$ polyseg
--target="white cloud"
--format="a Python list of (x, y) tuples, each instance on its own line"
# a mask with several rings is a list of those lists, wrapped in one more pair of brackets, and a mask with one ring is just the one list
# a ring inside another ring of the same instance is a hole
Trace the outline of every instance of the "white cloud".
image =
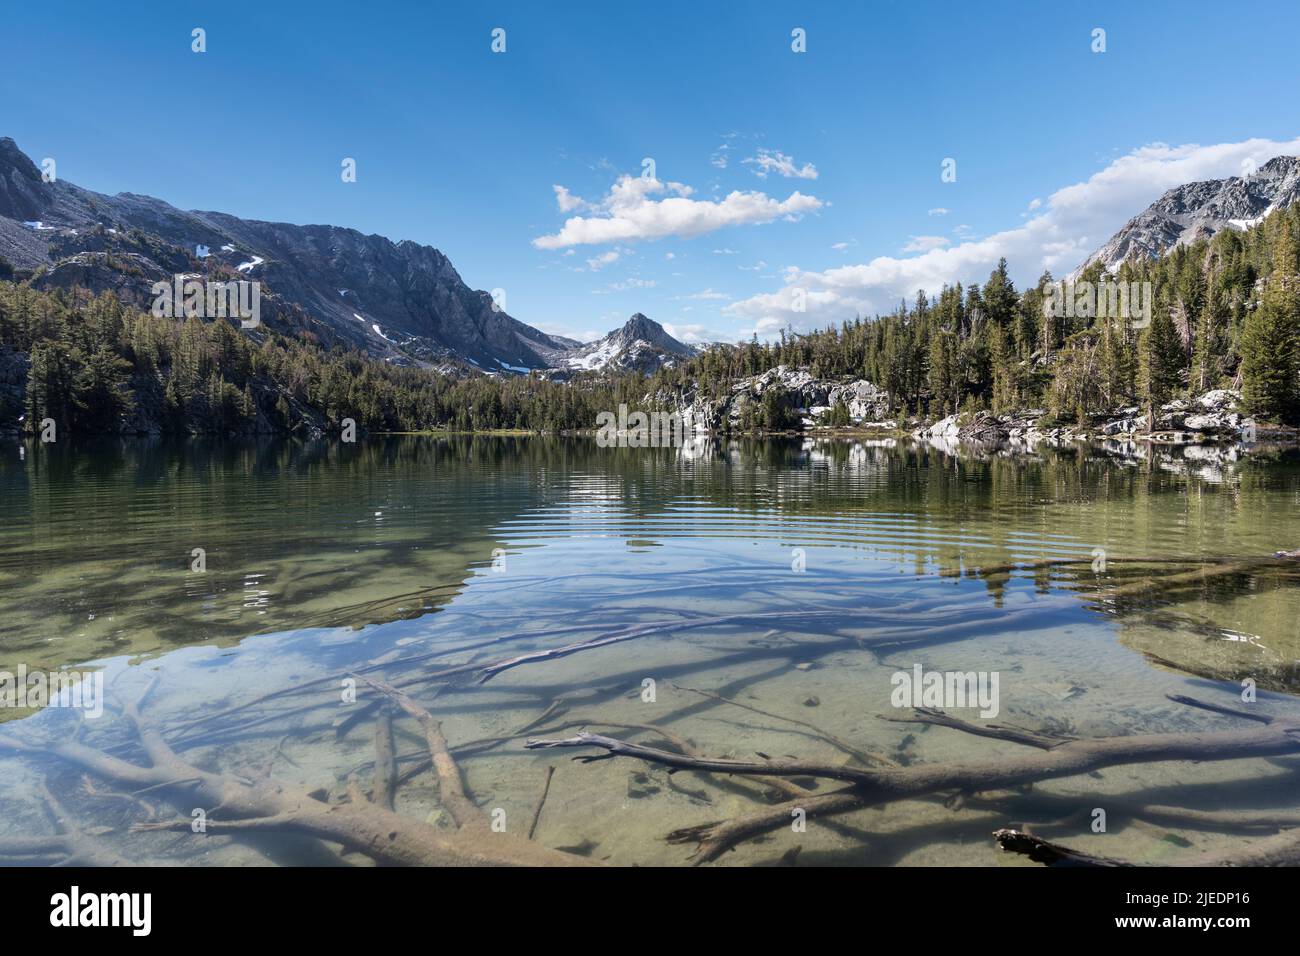
[(771, 337), (787, 324), (784, 320), (770, 317), (758, 319), (753, 326), (742, 330), (743, 334), (747, 336), (751, 333), (755, 334), (761, 340)]
[(728, 248), (717, 248), (712, 250), (712, 253), (716, 255), (737, 255), (738, 251)]
[(909, 241), (903, 248), (903, 253), (923, 253), (936, 249), (940, 249), (950, 245), (950, 241), (947, 237), (923, 235), (910, 237)]
[(651, 280), (634, 277), (611, 285), (610, 289), (616, 291), (622, 291), (630, 289), (653, 288), (657, 284), (655, 280)]
[[(533, 239), (533, 246), (543, 249), (557, 249), (574, 245), (653, 240), (670, 236), (691, 237), (730, 226), (768, 223), (778, 219), (796, 220), (804, 214), (822, 208), (823, 201), (794, 191), (786, 200), (778, 200), (756, 191), (747, 192), (733, 191), (720, 201), (690, 199), (692, 189), (680, 183), (662, 182), (652, 177), (635, 177), (624, 175), (611, 187), (609, 194), (595, 204), (586, 204), (594, 215), (570, 217), (558, 233)], [(666, 198), (649, 198), (666, 193)]]
[[(1127, 221), (1170, 189), (1181, 184), (1241, 174), (1242, 163), (1250, 159), (1260, 165), (1278, 155), (1300, 153), (1300, 138), (1284, 142), (1257, 139), (1208, 146), (1152, 144), (1132, 150), (1085, 180), (1054, 191), (1038, 211), (1021, 225), (979, 239), (967, 238), (945, 248), (934, 248), (909, 258), (882, 256), (868, 262), (820, 271), (788, 270), (785, 287), (774, 293), (756, 295), (726, 306), (726, 313), (757, 322), (770, 319), (778, 327), (790, 322), (806, 327), (844, 319), (856, 313), (871, 314), (889, 309), (902, 298), (911, 298), (919, 288), (936, 295), (944, 284), (984, 282), (1000, 257), (1007, 257), (1013, 278), (1021, 286), (1034, 282), (1045, 268), (1062, 277), (1080, 264)], [(793, 311), (794, 289), (805, 290), (806, 313)]]
[(708, 288), (700, 292), (685, 297), (685, 298), (697, 300), (723, 300), (732, 298), (728, 294), (716, 291), (711, 288)]
[(664, 322), (663, 327), (668, 334), (679, 341), (689, 344), (699, 344), (705, 341), (704, 336), (707, 330), (706, 326), (697, 324), (677, 325)]
[(573, 195), (566, 187), (557, 184), (552, 187), (555, 193), (558, 207), (560, 211), (565, 213), (573, 211), (586, 205), (584, 201), (579, 197)]
[(592, 271), (596, 271), (620, 259), (620, 251), (612, 250), (587, 260), (587, 265)]
[(942, 207), (936, 207), (928, 210), (926, 215), (933, 216), (942, 216), (947, 215), (950, 211), (949, 209)]
[(547, 334), (565, 337), (581, 342), (589, 342), (602, 338), (605, 333), (601, 333), (591, 330), (576, 330), (572, 328), (554, 323), (547, 323), (539, 323), (536, 327)]
[(815, 180), (819, 175), (812, 163), (806, 163), (799, 168), (792, 157), (779, 151), (759, 147), (756, 156), (742, 160), (743, 164), (754, 167), (751, 171), (760, 178), (765, 179), (771, 173), (776, 173), (785, 178), (797, 178)]

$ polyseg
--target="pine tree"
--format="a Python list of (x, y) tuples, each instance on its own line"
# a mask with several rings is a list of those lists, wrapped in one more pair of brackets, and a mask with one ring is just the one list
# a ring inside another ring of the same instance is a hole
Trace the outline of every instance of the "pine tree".
[(1103, 406), (1112, 407), (1118, 404), (1124, 392), (1125, 383), (1123, 350), (1121, 341), (1122, 328), (1117, 328), (1117, 322), (1124, 321), (1108, 318), (1102, 321), (1102, 334), (1097, 348), (1100, 385), (1100, 395)]
[(1016, 406), (1019, 397), (1014, 359), (1014, 351), (1010, 341), (1010, 332), (1003, 326), (990, 322), (987, 327), (988, 331), (989, 351), (992, 374), (992, 409), (997, 412), (1007, 412)]
[(931, 396), (931, 417), (943, 417), (955, 411), (960, 402), (959, 389), (956, 372), (956, 359), (953, 333), (945, 329), (940, 329), (931, 339), (928, 378), (928, 384)]
[(997, 266), (993, 271), (983, 289), (983, 301), (987, 317), (994, 324), (1004, 330), (1009, 329), (1013, 324), (1019, 304), (1016, 291), (1009, 276), (1006, 258), (1001, 258)]
[(1274, 251), (1274, 264), (1259, 305), (1247, 315), (1241, 340), (1243, 397), (1250, 413), (1266, 419), (1290, 422), (1295, 421), (1299, 412), (1297, 396), (1300, 340), (1300, 279), (1296, 274), (1296, 243), (1284, 220), (1279, 226)]
[(62, 342), (49, 341), (36, 344), (32, 350), (26, 391), (25, 424), (27, 432), (35, 433), (39, 430), (41, 421), (46, 418), (52, 418), (60, 428), (69, 428), (74, 413), (75, 371), (70, 349)]
[(1219, 332), (1222, 325), (1221, 307), (1216, 285), (1211, 284), (1196, 327), (1191, 368), (1189, 372), (1189, 391), (1194, 395), (1210, 390), (1217, 384), (1219, 351)]
[(107, 349), (99, 349), (89, 356), (76, 374), (74, 382), (75, 427), (94, 433), (112, 430), (121, 416), (132, 408), (126, 381), (131, 366), (116, 353)]
[(1140, 388), (1150, 430), (1155, 428), (1155, 410), (1170, 399), (1179, 387), (1183, 356), (1182, 344), (1168, 308), (1156, 306), (1148, 326), (1143, 330), (1139, 339), (1140, 373)]

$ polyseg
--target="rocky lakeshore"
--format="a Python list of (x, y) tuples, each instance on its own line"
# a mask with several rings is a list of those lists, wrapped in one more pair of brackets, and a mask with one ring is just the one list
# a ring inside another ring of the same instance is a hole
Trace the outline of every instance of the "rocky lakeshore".
[(699, 434), (721, 432), (873, 432), (910, 435), (915, 439), (940, 445), (955, 444), (1032, 447), (1040, 443), (1060, 445), (1076, 442), (1136, 442), (1178, 446), (1248, 444), (1261, 440), (1295, 442), (1297, 430), (1258, 423), (1243, 410), (1240, 391), (1217, 388), (1191, 399), (1178, 399), (1159, 406), (1152, 422), (1139, 406), (1123, 406), (1080, 422), (1054, 420), (1045, 409), (1026, 409), (1003, 413), (987, 411), (953, 414), (937, 420), (899, 414), (898, 403), (886, 390), (862, 378), (819, 378), (806, 369), (779, 366), (760, 374), (735, 380), (724, 394), (705, 395), (698, 387), (676, 397), (656, 395), (646, 399), (671, 407), (681, 415), (687, 431)]
[(952, 415), (930, 424), (923, 424), (912, 431), (913, 437), (923, 440), (1024, 444), (1111, 440), (1145, 441), (1160, 444), (1175, 445), (1255, 442), (1263, 429), (1253, 419), (1240, 410), (1241, 396), (1236, 390), (1216, 389), (1189, 401), (1180, 399), (1164, 404), (1157, 410), (1152, 424), (1137, 406), (1122, 407), (1107, 414), (1093, 416), (1085, 423), (1052, 423), (1044, 410), (1034, 409), (1004, 414), (983, 411), (970, 415)]
[[(892, 399), (888, 392), (864, 379), (815, 377), (809, 370), (779, 366), (761, 374), (739, 379), (721, 396), (706, 396), (698, 385), (681, 396), (656, 395), (651, 399), (672, 406), (682, 417), (688, 431), (699, 433), (743, 430), (786, 431), (816, 428), (838, 409), (843, 419), (840, 425), (893, 431), (901, 426), (891, 415)], [(766, 420), (775, 412), (780, 419), (776, 424)]]

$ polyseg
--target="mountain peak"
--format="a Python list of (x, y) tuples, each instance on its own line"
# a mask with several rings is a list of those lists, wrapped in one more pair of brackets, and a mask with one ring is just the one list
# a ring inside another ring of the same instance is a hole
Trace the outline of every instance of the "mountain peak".
[(1281, 155), (1271, 159), (1255, 170), (1244, 175), (1190, 183), (1170, 189), (1141, 213), (1132, 219), (1072, 273), (1070, 278), (1077, 278), (1088, 265), (1100, 260), (1112, 274), (1128, 259), (1156, 258), (1169, 249), (1209, 237), (1226, 228), (1245, 230), (1255, 225), (1274, 210), (1288, 207), (1300, 197), (1300, 157)]
[(596, 341), (585, 346), (567, 358), (566, 363), (570, 368), (583, 370), (632, 369), (650, 372), (681, 357), (687, 357), (694, 354), (694, 349), (671, 336), (660, 324), (639, 312), (632, 315), (624, 325)]
[(17, 164), (24, 163), (34, 168), (32, 161), (21, 149), (13, 138), (6, 136), (0, 138), (0, 160), (8, 164)]
[(668, 337), (662, 326), (638, 311), (633, 314), (623, 326), (620, 331), (648, 339), (661, 336)]
[(1269, 175), (1284, 174), (1296, 170), (1300, 170), (1300, 156), (1294, 156), (1280, 155), (1268, 161), (1259, 168), (1259, 173)]
[(40, 172), (34, 162), (20, 149), (12, 138), (2, 137), (0, 141), (0, 216), (22, 221), (38, 220), (49, 202), (49, 188), (42, 180)]
[(661, 325), (638, 311), (618, 330), (609, 334), (606, 339), (616, 336), (628, 345), (639, 340), (671, 354), (688, 355), (692, 350), (669, 334)]

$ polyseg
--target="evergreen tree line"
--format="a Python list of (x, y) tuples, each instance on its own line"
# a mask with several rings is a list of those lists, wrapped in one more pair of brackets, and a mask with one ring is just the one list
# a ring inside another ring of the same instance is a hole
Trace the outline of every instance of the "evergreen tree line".
[(0, 391), (0, 425), (22, 418), (25, 430), (34, 434), (47, 416), (70, 433), (90, 434), (114, 431), (123, 417), (158, 424), (164, 433), (212, 434), (302, 431), (307, 424), (335, 430), (346, 417), (370, 431), (412, 431), (445, 428), (470, 431), (509, 429), (554, 431), (594, 427), (597, 412), (637, 403), (644, 394), (644, 382), (587, 378), (568, 384), (531, 377), (454, 377), (377, 361), (355, 351), (323, 348), (309, 333), (290, 338), (263, 327), (252, 335), (242, 333), (231, 321), (160, 318), (128, 308), (110, 293), (40, 291), (12, 282), (0, 282), (0, 346), (30, 357), (22, 406), (6, 407)]

